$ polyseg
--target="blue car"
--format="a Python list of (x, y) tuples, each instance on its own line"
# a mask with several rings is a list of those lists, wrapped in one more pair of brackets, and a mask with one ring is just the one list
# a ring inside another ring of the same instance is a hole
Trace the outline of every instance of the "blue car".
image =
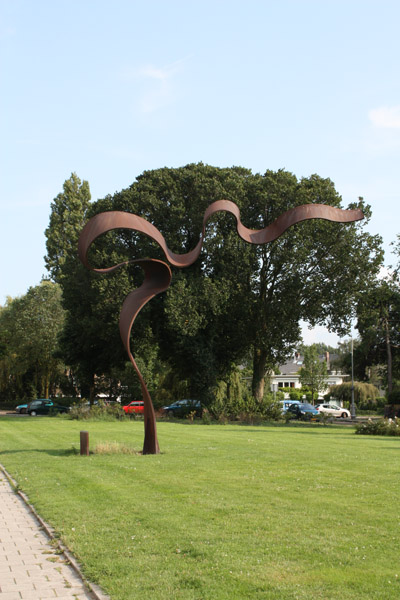
[[(27, 413), (28, 403), (24, 404), (22, 404), (18, 405), (15, 409), (16, 412), (20, 414), (25, 414)], [(49, 400), (40, 399), (41, 402), (45, 401), (47, 404), (48, 405), (53, 405), (53, 401)], [(36, 403), (39, 400), (35, 400)]]
[(202, 407), (200, 401), (196, 400), (188, 399), (184, 399), (175, 402), (168, 406), (162, 407), (166, 415), (177, 417), (184, 417), (195, 410), (196, 416), (201, 416), (202, 412)]
[(282, 411), (282, 413), (286, 413), (289, 407), (294, 404), (300, 404), (300, 401), (288, 399), (284, 399), (286, 400), (281, 400), (280, 403)]
[(319, 420), (320, 416), (319, 411), (315, 407), (308, 403), (300, 403), (298, 404), (293, 404), (289, 406), (286, 412), (287, 415), (290, 415), (291, 418), (300, 420), (309, 421), (315, 421)]
[(27, 414), (31, 416), (41, 415), (45, 415), (51, 413), (65, 413), (69, 412), (70, 408), (65, 406), (55, 405), (51, 400), (47, 399), (38, 399), (29, 403), (26, 410)]

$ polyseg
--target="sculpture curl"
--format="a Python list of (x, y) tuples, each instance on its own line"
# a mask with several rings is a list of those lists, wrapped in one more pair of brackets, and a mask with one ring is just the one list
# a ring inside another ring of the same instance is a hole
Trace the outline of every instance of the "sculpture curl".
[(270, 225), (260, 230), (251, 230), (244, 226), (240, 219), (240, 211), (236, 204), (227, 200), (220, 200), (209, 205), (204, 214), (202, 232), (198, 243), (190, 252), (180, 255), (170, 251), (162, 234), (157, 228), (143, 218), (133, 214), (119, 211), (112, 211), (99, 214), (90, 219), (81, 232), (78, 245), (79, 258), (86, 267), (98, 273), (109, 273), (124, 265), (135, 263), (142, 267), (145, 273), (144, 283), (128, 295), (123, 304), (120, 315), (119, 325), (121, 337), (130, 360), (139, 377), (141, 384), (144, 404), (145, 436), (143, 454), (153, 454), (159, 452), (156, 430), (156, 422), (154, 410), (148, 390), (131, 352), (129, 339), (134, 320), (143, 306), (157, 294), (168, 289), (171, 281), (171, 271), (169, 266), (162, 261), (151, 259), (131, 259), (110, 267), (99, 269), (91, 267), (88, 260), (88, 251), (92, 243), (103, 234), (114, 229), (129, 229), (145, 234), (158, 244), (171, 265), (182, 268), (189, 266), (195, 262), (201, 252), (206, 225), (211, 216), (222, 210), (235, 216), (238, 235), (245, 241), (252, 244), (263, 244), (273, 241), (279, 237), (290, 227), (302, 221), (317, 218), (335, 222), (346, 223), (357, 221), (365, 218), (361, 210), (345, 210), (321, 204), (310, 204), (298, 206), (282, 214)]

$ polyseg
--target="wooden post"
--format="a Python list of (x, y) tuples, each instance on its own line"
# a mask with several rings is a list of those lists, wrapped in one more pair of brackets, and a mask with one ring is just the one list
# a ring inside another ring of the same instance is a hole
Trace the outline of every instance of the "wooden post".
[(87, 431), (80, 431), (80, 455), (84, 455), (89, 456), (89, 432)]

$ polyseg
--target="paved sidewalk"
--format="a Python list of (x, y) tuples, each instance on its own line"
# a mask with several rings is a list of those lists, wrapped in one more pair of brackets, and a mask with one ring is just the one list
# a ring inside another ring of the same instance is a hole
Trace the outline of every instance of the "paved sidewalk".
[(76, 572), (68, 563), (65, 556), (53, 547), (48, 536), (22, 499), (13, 490), (4, 473), (0, 470), (0, 600), (47, 600), (52, 597), (61, 600), (92, 600), (97, 597), (89, 592)]

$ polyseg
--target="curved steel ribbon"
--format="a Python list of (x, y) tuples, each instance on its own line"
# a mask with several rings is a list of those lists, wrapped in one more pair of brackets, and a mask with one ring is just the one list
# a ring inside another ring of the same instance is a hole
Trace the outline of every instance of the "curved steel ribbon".
[(98, 273), (109, 273), (124, 265), (135, 263), (142, 267), (145, 273), (144, 283), (128, 295), (123, 304), (120, 315), (119, 327), (121, 337), (130, 360), (139, 378), (141, 384), (144, 404), (145, 436), (143, 454), (154, 454), (159, 452), (156, 430), (156, 421), (153, 405), (146, 385), (130, 350), (130, 336), (134, 320), (143, 306), (157, 294), (168, 289), (171, 279), (171, 268), (164, 262), (153, 259), (131, 259), (107, 268), (98, 269), (91, 266), (88, 260), (88, 250), (92, 243), (103, 234), (114, 229), (129, 229), (145, 234), (160, 246), (169, 262), (174, 266), (183, 268), (193, 264), (200, 254), (207, 221), (214, 214), (221, 211), (229, 212), (235, 216), (238, 235), (246, 242), (254, 244), (263, 244), (275, 240), (290, 227), (302, 221), (317, 218), (335, 222), (346, 223), (363, 219), (364, 215), (361, 210), (344, 210), (321, 204), (309, 204), (296, 207), (282, 214), (270, 225), (260, 230), (250, 230), (242, 224), (240, 218), (240, 211), (236, 204), (227, 200), (220, 200), (209, 205), (204, 214), (202, 231), (199, 241), (193, 250), (183, 255), (176, 254), (170, 251), (163, 236), (157, 228), (144, 219), (134, 214), (118, 211), (112, 211), (99, 214), (90, 219), (81, 232), (78, 245), (79, 258), (86, 267)]
[(154, 409), (151, 398), (144, 380), (130, 349), (130, 336), (134, 320), (143, 306), (157, 294), (162, 292), (169, 288), (172, 275), (169, 266), (164, 262), (153, 259), (139, 259), (131, 262), (138, 264), (144, 270), (145, 276), (142, 285), (128, 294), (122, 306), (120, 315), (119, 324), (120, 334), (125, 348), (132, 364), (139, 378), (141, 386), (144, 405), (145, 435), (143, 450), (143, 454), (159, 454), (159, 448), (156, 430), (156, 421)]
[(174, 266), (183, 268), (193, 264), (200, 254), (207, 221), (214, 213), (222, 211), (229, 212), (235, 216), (237, 223), (237, 232), (244, 241), (254, 244), (264, 244), (275, 240), (290, 227), (302, 221), (317, 218), (341, 223), (352, 222), (363, 219), (364, 215), (361, 210), (345, 210), (321, 204), (312, 204), (302, 205), (289, 210), (281, 215), (270, 225), (260, 230), (250, 230), (242, 224), (240, 218), (240, 211), (236, 204), (227, 200), (220, 200), (209, 205), (204, 214), (202, 231), (199, 242), (194, 249), (183, 255), (176, 254), (169, 250), (164, 237), (157, 228), (143, 218), (133, 214), (119, 211), (113, 211), (97, 214), (85, 226), (80, 236), (78, 249), (80, 259), (86, 267), (100, 273), (110, 272), (132, 261), (128, 261), (103, 269), (92, 269), (88, 261), (87, 254), (88, 248), (95, 239), (104, 233), (116, 229), (130, 229), (143, 233), (152, 239), (160, 246), (169, 262)]

